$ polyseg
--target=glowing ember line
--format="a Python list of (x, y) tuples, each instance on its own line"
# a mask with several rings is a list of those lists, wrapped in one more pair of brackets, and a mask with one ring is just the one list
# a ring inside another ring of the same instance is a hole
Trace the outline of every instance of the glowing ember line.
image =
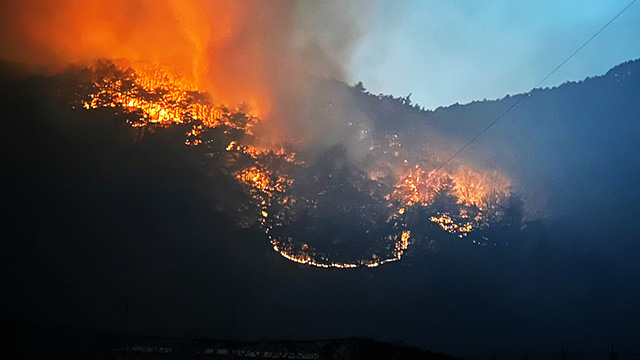
[(323, 268), (336, 268), (345, 269), (363, 267), (367, 267), (372, 268), (380, 266), (384, 264), (401, 260), (405, 250), (409, 247), (409, 243), (411, 232), (407, 230), (402, 232), (399, 240), (394, 244), (395, 250), (391, 258), (382, 259), (375, 257), (371, 259), (363, 259), (353, 262), (330, 262), (325, 259), (318, 259), (313, 255), (307, 252), (304, 252), (296, 254), (290, 250), (282, 248), (278, 241), (274, 239), (270, 240), (274, 250), (277, 252), (283, 257), (289, 260), (300, 264)]

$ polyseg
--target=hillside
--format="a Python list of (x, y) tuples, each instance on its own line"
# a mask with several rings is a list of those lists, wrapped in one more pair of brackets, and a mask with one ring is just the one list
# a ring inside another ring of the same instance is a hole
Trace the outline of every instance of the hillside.
[[(362, 337), (409, 344), (455, 356), (522, 354), (525, 348), (548, 354), (565, 345), (589, 354), (612, 342), (633, 349), (637, 335), (640, 266), (637, 261), (640, 193), (636, 181), (640, 167), (638, 136), (639, 61), (631, 61), (595, 78), (494, 101), (484, 101), (427, 111), (418, 110), (405, 100), (373, 95), (342, 84), (329, 85), (339, 94), (352, 91), (351, 105), (341, 114), (365, 114), (372, 129), (383, 129), (384, 140), (398, 133), (408, 151), (425, 147), (454, 150), (523, 95), (528, 98), (461, 156), (481, 168), (500, 169), (513, 176), (516, 193), (535, 216), (508, 221), (504, 218), (463, 238), (427, 220), (429, 206), (404, 213), (417, 224), (412, 230), (415, 241), (398, 260), (374, 269), (319, 269), (290, 262), (275, 252), (260, 224), (241, 222), (256, 200), (229, 174), (252, 159), (240, 153), (232, 165), (221, 161), (230, 136), (222, 131), (210, 134), (220, 140), (209, 147), (183, 145), (191, 124), (152, 128), (144, 132), (127, 124), (128, 116), (115, 108), (83, 109), (70, 107), (68, 91), (87, 91), (86, 73), (77, 69), (52, 77), (23, 74), (3, 65), (0, 106), (3, 116), (1, 167), (3, 250), (0, 255), (2, 317), (79, 329), (121, 332), (125, 301), (129, 301), (128, 328), (131, 334), (247, 340), (265, 337), (291, 339)], [(343, 256), (354, 250), (344, 244), (367, 244), (367, 230), (389, 233), (380, 201), (390, 186), (384, 176), (372, 182), (360, 168), (359, 159), (346, 144), (321, 151), (308, 168), (293, 167), (305, 185), (295, 191), (323, 194), (304, 198), (317, 203), (313, 218), (297, 217), (296, 230), (316, 237), (319, 245), (335, 246)], [(434, 204), (468, 210), (444, 191)], [(269, 158), (279, 169), (289, 167), (276, 155)], [(352, 232), (339, 241), (330, 235), (346, 229)]]

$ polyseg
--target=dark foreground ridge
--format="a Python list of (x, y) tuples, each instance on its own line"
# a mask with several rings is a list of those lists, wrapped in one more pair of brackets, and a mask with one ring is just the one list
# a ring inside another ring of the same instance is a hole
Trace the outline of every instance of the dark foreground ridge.
[(126, 335), (122, 333), (77, 331), (8, 321), (2, 324), (3, 333), (8, 334), (2, 338), (7, 343), (2, 346), (3, 358), (10, 359), (157, 359), (342, 359), (409, 359), (452, 360), (456, 358), (408, 346), (378, 341), (373, 339), (356, 337), (335, 339), (299, 340), (269, 340), (249, 341), (219, 340), (207, 338), (175, 338), (151, 336)]

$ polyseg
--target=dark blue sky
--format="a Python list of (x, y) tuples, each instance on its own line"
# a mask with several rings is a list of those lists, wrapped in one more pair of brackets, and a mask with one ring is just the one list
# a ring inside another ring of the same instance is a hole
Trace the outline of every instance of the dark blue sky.
[[(529, 1), (449, 1), (428, 0), (424, 1), (379, 1), (369, 10), (371, 19), (357, 45), (348, 67), (349, 76), (353, 82), (363, 81), (365, 87), (374, 93), (390, 93), (400, 97), (412, 93), (412, 100), (428, 108), (468, 102), (476, 100), (501, 98), (507, 94), (526, 92), (627, 5), (631, 0)], [(545, 82), (542, 86), (556, 86), (567, 81), (581, 80), (588, 76), (600, 75), (619, 63), (640, 57), (640, 6), (636, 3), (621, 16), (565, 66)]]

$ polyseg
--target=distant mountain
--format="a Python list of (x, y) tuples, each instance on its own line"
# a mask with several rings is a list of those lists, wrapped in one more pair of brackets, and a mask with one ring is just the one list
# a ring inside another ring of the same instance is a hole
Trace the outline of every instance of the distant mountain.
[(536, 89), (528, 93), (507, 96), (501, 99), (478, 101), (463, 105), (457, 104), (427, 112), (406, 98), (370, 94), (360, 86), (353, 87), (359, 108), (378, 126), (399, 132), (423, 133), (434, 132), (452, 140), (438, 144), (453, 153), (523, 97), (520, 103), (464, 152), (459, 156), (492, 167), (502, 168), (515, 177), (520, 189), (527, 192), (527, 198), (533, 211), (563, 215), (580, 208), (579, 216), (613, 201), (640, 200), (636, 180), (640, 174), (640, 154), (638, 142), (640, 131), (640, 60), (632, 60), (616, 66), (603, 75), (588, 78), (578, 82), (569, 82), (553, 88)]

